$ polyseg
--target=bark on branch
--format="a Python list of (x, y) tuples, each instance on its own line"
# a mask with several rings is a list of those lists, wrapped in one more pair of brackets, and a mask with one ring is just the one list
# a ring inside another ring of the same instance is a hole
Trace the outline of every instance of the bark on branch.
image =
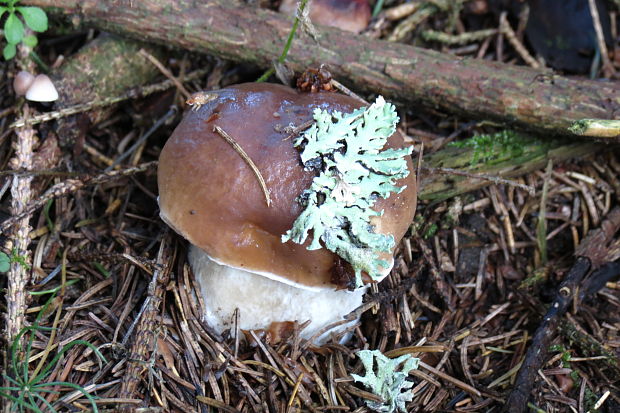
[[(358, 90), (379, 92), (393, 99), (441, 109), (467, 116), (498, 121), (511, 125), (554, 134), (569, 134), (567, 129), (573, 121), (585, 118), (614, 119), (620, 116), (620, 83), (569, 79), (532, 69), (479, 60), (458, 58), (454, 56), (401, 44), (369, 39), (322, 26), (316, 40), (302, 32), (295, 38), (286, 63), (297, 72), (326, 63), (334, 76)], [(27, 4), (49, 7), (73, 17), (80, 17), (87, 23), (104, 30), (132, 37), (205, 53), (240, 62), (250, 62), (267, 68), (279, 54), (291, 26), (291, 20), (272, 11), (219, 0), (143, 0), (139, 1), (61, 0), (26, 0)]]

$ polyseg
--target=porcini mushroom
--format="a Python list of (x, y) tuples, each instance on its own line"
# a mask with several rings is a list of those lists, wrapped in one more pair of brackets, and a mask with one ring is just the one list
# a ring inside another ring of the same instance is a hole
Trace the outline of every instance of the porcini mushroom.
[(52, 81), (48, 76), (43, 74), (38, 74), (34, 79), (32, 83), (27, 90), (25, 96), (27, 100), (38, 102), (52, 102), (58, 99), (59, 95)]
[[(307, 249), (326, 244), (322, 239), (308, 238), (302, 245), (282, 237), (299, 240), (300, 231), (290, 232), (304, 208), (299, 199), (314, 182), (317, 172), (304, 169), (299, 151), (294, 145), (303, 129), (311, 123), (316, 109), (331, 113), (348, 113), (362, 106), (356, 99), (334, 93), (299, 93), (285, 86), (261, 83), (239, 85), (211, 92), (200, 107), (187, 112), (161, 152), (158, 174), (160, 217), (190, 242), (189, 261), (204, 297), (206, 321), (220, 332), (232, 327), (233, 313), (239, 308), (239, 327), (244, 330), (269, 328), (272, 322), (297, 321), (311, 323), (301, 334), (308, 339), (331, 323), (338, 321), (361, 304), (365, 288), (346, 289), (356, 284), (355, 270), (344, 259), (326, 248)], [(404, 162), (407, 176), (394, 182), (397, 191), (385, 199), (374, 195), (377, 200), (368, 228), (399, 241), (412, 220), (416, 204), (416, 185), (411, 161), (408, 156)], [(376, 280), (385, 277), (393, 265), (393, 244), (380, 256), (384, 260)], [(384, 145), (394, 153), (404, 146), (402, 137), (396, 131)], [(255, 165), (268, 191), (269, 207), (257, 176), (250, 166), (250, 162)], [(245, 159), (222, 135), (223, 130), (250, 159)]]
[[(307, 5), (309, 18), (314, 23), (327, 26), (336, 27), (342, 30), (358, 33), (365, 29), (370, 21), (371, 17), (371, 10), (367, 0), (312, 0)], [(296, 13), (298, 2), (297, 0), (283, 0), (279, 8), (279, 12), (292, 16)]]

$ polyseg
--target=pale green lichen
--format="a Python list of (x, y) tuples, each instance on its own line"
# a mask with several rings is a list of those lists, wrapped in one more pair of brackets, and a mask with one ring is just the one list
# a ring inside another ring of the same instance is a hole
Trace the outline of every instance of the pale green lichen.
[(373, 279), (379, 279), (390, 264), (379, 258), (379, 253), (391, 251), (395, 244), (393, 236), (374, 232), (374, 228), (370, 222), (371, 216), (381, 216), (384, 212), (371, 209), (379, 197), (386, 198), (392, 193), (400, 193), (405, 187), (398, 187), (394, 182), (409, 175), (406, 158), (411, 153), (413, 148), (383, 149), (388, 139), (395, 131), (399, 119), (393, 105), (378, 97), (374, 104), (345, 114), (335, 111), (331, 113), (317, 108), (314, 112), (315, 123), (294, 141), (295, 147), (302, 147), (301, 160), (306, 168), (319, 170), (310, 187), (301, 195), (300, 200), (305, 209), (295, 221), (292, 228), (282, 236), (282, 243), (291, 240), (302, 245), (311, 233), (312, 241), (308, 247), (310, 251), (323, 246), (337, 254), (352, 265), (355, 271), (356, 287), (362, 286), (361, 273), (365, 272)]
[[(404, 355), (397, 358), (391, 359), (387, 357), (378, 350), (362, 350), (356, 353), (364, 365), (366, 375), (362, 376), (351, 374), (354, 380), (363, 384), (374, 394), (382, 398), (384, 403), (367, 400), (366, 402), (369, 408), (379, 412), (393, 412), (397, 409), (406, 413), (405, 403), (412, 400), (413, 394), (410, 389), (413, 385), (413, 381), (406, 381), (409, 371), (418, 368), (419, 363), (419, 359), (414, 358), (410, 355)], [(402, 363), (402, 367), (399, 371), (398, 368)]]

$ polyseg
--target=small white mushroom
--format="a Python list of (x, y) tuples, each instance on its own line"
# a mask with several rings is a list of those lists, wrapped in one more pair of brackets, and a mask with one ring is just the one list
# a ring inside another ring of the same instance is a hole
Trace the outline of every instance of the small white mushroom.
[(51, 102), (57, 100), (59, 96), (57, 91), (55, 87), (50, 78), (47, 75), (41, 74), (35, 77), (31, 85), (28, 89), (25, 96), (27, 100), (38, 102)]
[(21, 71), (14, 77), (13, 87), (15, 92), (17, 96), (21, 96), (25, 95), (27, 91), (34, 81), (35, 79), (34, 75), (26, 71)]

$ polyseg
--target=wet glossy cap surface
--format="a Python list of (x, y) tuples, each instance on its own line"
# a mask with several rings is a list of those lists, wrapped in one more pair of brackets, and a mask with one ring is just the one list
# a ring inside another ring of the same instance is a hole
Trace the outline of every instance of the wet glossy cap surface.
[[(285, 128), (290, 125), (298, 126), (311, 120), (314, 107), (349, 112), (363, 105), (348, 96), (332, 93), (301, 94), (285, 86), (261, 83), (239, 85), (215, 91), (217, 98), (203, 105), (197, 110), (189, 110), (166, 144), (160, 156), (158, 177), (161, 217), (174, 229), (216, 261), (231, 266), (262, 273), (270, 277), (311, 287), (330, 286), (336, 258), (333, 253), (325, 249), (309, 251), (303, 246), (292, 242), (282, 243), (281, 236), (290, 228), (302, 209), (296, 199), (311, 183), (315, 173), (303, 170), (297, 149)], [(404, 191), (377, 202), (376, 209), (385, 209), (385, 214), (376, 224), (376, 231), (393, 234), (397, 241), (403, 236), (415, 213), (416, 191), (413, 170), (409, 160), (410, 175), (399, 184), (408, 186)], [(213, 130), (215, 125), (223, 129), (242, 147), (259, 169), (270, 192), (272, 204), (268, 207), (256, 176), (234, 148)], [(398, 133), (389, 139), (390, 147), (401, 147), (404, 143)]]

